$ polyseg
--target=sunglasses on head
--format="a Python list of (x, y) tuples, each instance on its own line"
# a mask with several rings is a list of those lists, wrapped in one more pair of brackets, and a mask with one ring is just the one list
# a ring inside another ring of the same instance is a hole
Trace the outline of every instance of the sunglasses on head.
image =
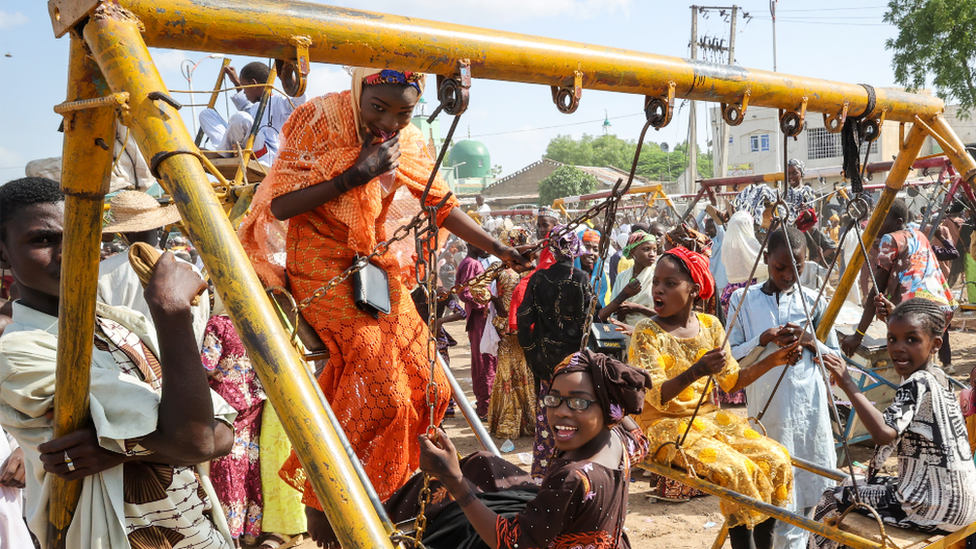
[(572, 410), (579, 411), (583, 411), (596, 402), (579, 397), (562, 397), (550, 394), (546, 394), (542, 399), (543, 405), (548, 408), (558, 408), (565, 401), (568, 407)]

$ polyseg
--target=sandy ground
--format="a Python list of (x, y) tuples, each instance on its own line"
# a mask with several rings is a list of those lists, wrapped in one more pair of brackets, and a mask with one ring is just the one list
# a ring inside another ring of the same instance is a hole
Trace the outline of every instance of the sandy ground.
[[(723, 521), (717, 497), (712, 496), (696, 498), (686, 503), (673, 503), (657, 502), (647, 496), (653, 489), (639, 471), (635, 471), (630, 488), (628, 516), (625, 526), (633, 549), (695, 549), (712, 547)], [(965, 382), (969, 372), (976, 364), (976, 330), (976, 322), (970, 322), (964, 329), (951, 332), (954, 361), (957, 379)], [(448, 329), (459, 345), (451, 349), (451, 362), (454, 372), (470, 401), (474, 402), (470, 374), (470, 350), (462, 322), (448, 325)], [(443, 425), (459, 451), (463, 455), (482, 449), (466, 422), (458, 412), (457, 417), (445, 420)], [(527, 470), (531, 461), (531, 438), (524, 437), (513, 441), (516, 449), (503, 455), (506, 459)], [(862, 462), (869, 460), (873, 452), (870, 446), (853, 446), (852, 451), (854, 460)], [(314, 542), (308, 541), (297, 546), (303, 549), (315, 548)], [(743, 416), (745, 407), (732, 407)], [(495, 439), (496, 445), (500, 447), (504, 441)], [(729, 548), (727, 540), (724, 547)]]

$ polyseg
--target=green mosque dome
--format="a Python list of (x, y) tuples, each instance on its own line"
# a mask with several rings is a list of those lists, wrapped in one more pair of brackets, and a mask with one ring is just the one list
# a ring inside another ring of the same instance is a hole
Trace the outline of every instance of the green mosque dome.
[(486, 146), (480, 142), (472, 140), (463, 140), (458, 142), (451, 148), (447, 168), (456, 166), (456, 175), (458, 179), (475, 178), (481, 178), (487, 176), (491, 170), (490, 154)]

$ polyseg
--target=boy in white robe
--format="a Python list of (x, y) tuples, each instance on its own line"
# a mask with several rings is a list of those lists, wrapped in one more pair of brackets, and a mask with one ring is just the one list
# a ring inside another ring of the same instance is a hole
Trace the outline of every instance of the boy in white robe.
[[(225, 121), (215, 109), (209, 108), (202, 111), (199, 117), (201, 127), (217, 151), (235, 151), (235, 144), (243, 147), (253, 125), (260, 103), (264, 88), (260, 86), (266, 83), (271, 70), (262, 62), (251, 62), (242, 69), (239, 78), (234, 67), (227, 67), (226, 72), (235, 87), (247, 86), (230, 98), (239, 112), (232, 115), (229, 121)], [(272, 94), (267, 104), (253, 145), (254, 157), (263, 165), (270, 167), (276, 157), (280, 147), (279, 135), (283, 125), (295, 108), (306, 101), (305, 94), (294, 99)], [(222, 156), (228, 157), (233, 156), (234, 152), (220, 152)]]
[[(827, 468), (836, 468), (836, 456), (828, 412), (829, 394), (818, 365), (814, 362), (817, 347), (823, 353), (837, 354), (839, 343), (832, 331), (825, 345), (816, 340), (815, 332), (826, 306), (826, 300), (817, 301), (817, 292), (798, 284), (792, 265), (795, 260), (801, 273), (807, 256), (805, 240), (797, 229), (789, 227), (789, 247), (780, 227), (771, 235), (765, 256), (769, 277), (767, 281), (736, 290), (730, 301), (729, 314), (739, 309), (737, 322), (728, 328), (733, 357), (744, 367), (782, 346), (791, 345), (797, 338), (801, 339), (802, 357), (795, 365), (775, 367), (746, 388), (749, 417), (757, 417), (769, 401), (769, 408), (761, 419), (769, 437), (781, 443), (791, 455)], [(794, 500), (787, 509), (810, 518), (825, 489), (834, 485), (834, 481), (794, 467)], [(801, 549), (807, 546), (808, 531), (777, 520), (774, 530), (774, 548), (779, 549)], [(813, 326), (807, 326), (804, 305), (804, 301), (812, 316)], [(785, 367), (787, 372), (774, 395), (773, 390)], [(745, 304), (740, 311), (739, 304), (744, 300)]]

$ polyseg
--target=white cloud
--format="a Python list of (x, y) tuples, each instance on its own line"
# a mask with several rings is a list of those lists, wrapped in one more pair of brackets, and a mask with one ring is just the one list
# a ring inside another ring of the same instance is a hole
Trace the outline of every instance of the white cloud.
[(200, 57), (200, 55), (178, 50), (151, 48), (150, 53), (156, 67), (161, 72), (165, 72), (174, 71), (179, 73), (181, 64), (193, 55)]
[(10, 28), (23, 25), (29, 22), (29, 18), (27, 16), (20, 12), (9, 13), (4, 11), (0, 11), (0, 29)]

